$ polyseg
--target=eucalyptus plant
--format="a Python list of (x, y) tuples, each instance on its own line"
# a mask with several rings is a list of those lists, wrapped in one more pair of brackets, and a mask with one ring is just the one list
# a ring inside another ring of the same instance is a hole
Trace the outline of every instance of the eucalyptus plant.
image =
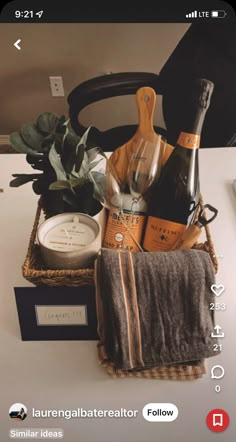
[(10, 135), (10, 143), (16, 151), (26, 154), (26, 159), (33, 169), (38, 169), (40, 173), (23, 174), (17, 173), (13, 174), (14, 179), (10, 183), (10, 187), (18, 187), (28, 182), (32, 182), (32, 186), (35, 193), (42, 196), (43, 202), (47, 215), (50, 216), (59, 213), (71, 211), (77, 211), (94, 215), (101, 209), (100, 203), (93, 197), (94, 191), (93, 184), (89, 178), (89, 173), (97, 164), (96, 158), (97, 154), (101, 149), (93, 145), (88, 139), (90, 127), (81, 138), (74, 132), (65, 116), (58, 117), (55, 113), (45, 112), (38, 117), (35, 123), (27, 123), (22, 125), (19, 131), (15, 132)]

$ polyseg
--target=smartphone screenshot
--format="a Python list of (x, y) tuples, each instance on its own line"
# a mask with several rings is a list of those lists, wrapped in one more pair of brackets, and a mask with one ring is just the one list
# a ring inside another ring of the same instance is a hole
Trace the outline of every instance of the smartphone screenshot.
[(57, 2), (17, 0), (7, 2), (0, 12), (0, 340), (0, 440), (62, 440), (66, 442), (154, 441), (167, 442), (233, 442), (236, 438), (234, 393), (236, 366), (235, 350), (236, 176), (236, 15), (230, 3), (219, 0), (178, 2), (171, 5), (168, 1), (151, 6), (87, 7), (71, 1)]

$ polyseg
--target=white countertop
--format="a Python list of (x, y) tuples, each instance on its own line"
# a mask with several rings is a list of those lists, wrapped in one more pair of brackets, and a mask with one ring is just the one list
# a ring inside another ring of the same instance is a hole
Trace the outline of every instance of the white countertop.
[[(0, 434), (1, 442), (7, 441), (9, 428), (63, 428), (65, 432), (64, 441), (69, 442), (121, 441), (150, 442), (154, 441), (163, 442), (205, 442), (216, 441), (233, 442), (235, 438), (235, 399), (233, 395), (235, 388), (236, 360), (235, 354), (236, 336), (235, 314), (236, 308), (235, 284), (236, 262), (236, 197), (232, 189), (232, 182), (236, 177), (236, 148), (218, 148), (200, 150), (200, 172), (201, 188), (205, 203), (209, 203), (218, 208), (219, 212), (217, 219), (210, 225), (212, 236), (217, 254), (224, 256), (219, 259), (219, 271), (217, 275), (217, 283), (225, 285), (225, 291), (218, 300), (227, 304), (226, 312), (216, 312), (216, 320), (222, 327), (225, 334), (222, 354), (208, 360), (208, 373), (203, 379), (190, 382), (163, 381), (131, 379), (113, 380), (98, 366), (96, 352), (96, 342), (63, 341), (21, 342), (13, 286), (31, 286), (21, 275), (21, 266), (24, 260), (33, 223), (38, 197), (32, 191), (31, 184), (27, 184), (17, 189), (8, 187), (12, 173), (23, 173), (32, 172), (23, 155), (0, 155), (0, 188), (5, 189), (0, 195), (0, 260), (1, 264), (0, 285), (0, 412), (1, 419)], [(11, 421), (8, 417), (8, 409), (14, 402), (20, 402), (26, 405), (31, 414), (31, 408), (42, 409), (75, 409), (79, 407), (109, 409), (126, 408), (139, 410), (138, 417), (134, 419), (37, 419), (27, 418), (23, 423)], [(179, 409), (179, 415), (176, 421), (169, 423), (149, 423), (142, 418), (143, 406), (152, 402), (174, 403)], [(216, 435), (206, 427), (205, 418), (209, 411), (215, 408), (223, 408), (231, 415), (231, 423), (227, 430)], [(225, 377), (217, 382), (210, 379), (210, 367), (219, 363), (225, 367)], [(213, 389), (217, 383), (221, 385), (221, 393), (216, 393)]]

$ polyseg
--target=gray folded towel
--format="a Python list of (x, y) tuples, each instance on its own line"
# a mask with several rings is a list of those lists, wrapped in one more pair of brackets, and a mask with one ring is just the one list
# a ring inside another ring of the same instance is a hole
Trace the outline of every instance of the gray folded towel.
[(214, 311), (209, 309), (210, 303), (214, 301), (214, 296), (210, 288), (215, 281), (214, 271), (209, 254), (205, 251), (193, 250), (155, 253), (134, 253), (102, 249), (97, 261), (95, 276), (98, 324), (98, 331), (101, 343), (104, 347), (107, 355), (116, 368), (127, 370), (145, 369), (151, 367), (191, 362), (218, 355), (220, 351), (213, 351), (213, 346), (218, 339), (210, 337), (214, 327)]

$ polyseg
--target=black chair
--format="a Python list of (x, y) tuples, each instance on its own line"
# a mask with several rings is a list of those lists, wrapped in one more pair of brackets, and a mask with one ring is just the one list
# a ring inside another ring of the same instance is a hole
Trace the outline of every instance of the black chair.
[(210, 105), (203, 127), (201, 139), (201, 147), (213, 147), (236, 146), (236, 113), (235, 109), (236, 103), (236, 53), (235, 49), (236, 33), (236, 27), (235, 22), (223, 21), (217, 21), (214, 23), (195, 23), (191, 25), (180, 41), (159, 73), (159, 86), (163, 94), (163, 114), (169, 137), (170, 144), (175, 144), (180, 129), (186, 120), (188, 113), (188, 108), (186, 101), (188, 94), (188, 88), (191, 87), (192, 80), (196, 78), (206, 78), (213, 82), (215, 86)]
[[(69, 106), (69, 115), (72, 127), (77, 134), (82, 136), (86, 129), (81, 123), (79, 117), (81, 111), (89, 104), (105, 99), (117, 96), (134, 95), (140, 87), (148, 86), (153, 88), (157, 94), (162, 95), (159, 85), (159, 76), (153, 73), (137, 72), (126, 72), (104, 75), (90, 79), (82, 83), (73, 90), (72, 90), (67, 99)], [(101, 132), (92, 121), (92, 127), (89, 134), (90, 140), (96, 143), (102, 147), (104, 151), (112, 151), (126, 142), (133, 136), (137, 128), (137, 124), (120, 126)], [(165, 129), (154, 126), (155, 131), (166, 137), (167, 135)]]
[[(81, 136), (85, 130), (79, 119), (80, 111), (89, 104), (106, 98), (124, 95), (135, 94), (138, 88), (145, 86), (153, 87), (157, 94), (162, 96), (163, 114), (167, 132), (161, 128), (155, 127), (156, 131), (162, 133), (167, 139), (170, 144), (175, 145), (179, 134), (183, 127), (188, 115), (188, 98), (193, 82), (196, 78), (206, 78), (212, 81), (215, 85), (210, 107), (207, 113), (203, 128), (201, 140), (201, 147), (219, 147), (236, 145), (236, 120), (235, 116), (236, 94), (236, 54), (235, 49), (236, 27), (234, 22), (200, 23), (191, 25), (168, 59), (158, 75), (154, 73), (134, 72), (110, 74), (91, 79), (82, 83), (71, 92), (68, 97), (69, 113), (73, 129)], [(91, 131), (90, 136), (106, 150), (113, 150), (130, 139), (137, 129), (137, 124), (113, 128), (104, 132), (99, 131), (96, 127)], [(92, 123), (96, 126), (96, 122)]]

